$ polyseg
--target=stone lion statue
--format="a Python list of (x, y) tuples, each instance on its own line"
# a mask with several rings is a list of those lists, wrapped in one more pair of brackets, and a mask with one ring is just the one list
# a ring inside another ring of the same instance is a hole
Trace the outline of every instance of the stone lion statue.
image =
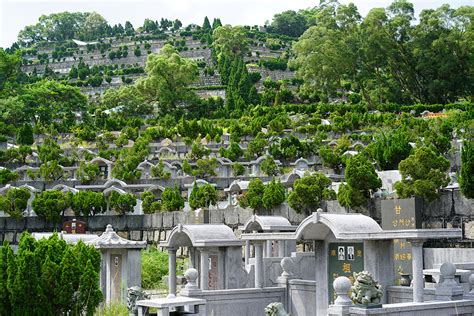
[(361, 271), (360, 273), (354, 273), (353, 275), (355, 280), (353, 285), (351, 288), (352, 293), (351, 298), (355, 304), (360, 304), (364, 305), (375, 304), (379, 304), (381, 300), (382, 295), (381, 287), (377, 281), (373, 279), (373, 276), (369, 272), (365, 271)]
[(136, 301), (141, 300), (150, 299), (150, 294), (147, 293), (137, 286), (132, 287), (128, 288), (127, 293), (127, 307), (128, 309), (131, 314), (137, 314), (138, 310), (137, 311)]
[(271, 303), (264, 309), (266, 316), (290, 316), (290, 314), (286, 313), (286, 312), (281, 302), (273, 302), (275, 303)]

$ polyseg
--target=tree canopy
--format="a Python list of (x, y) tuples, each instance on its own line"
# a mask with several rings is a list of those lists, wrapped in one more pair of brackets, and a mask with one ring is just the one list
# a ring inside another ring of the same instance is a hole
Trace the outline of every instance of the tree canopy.
[(447, 174), (450, 164), (448, 160), (442, 156), (438, 155), (431, 149), (427, 147), (415, 148), (415, 152), (406, 159), (400, 162), (399, 169), (403, 179), (395, 184), (395, 188), (399, 197), (406, 198), (416, 195), (425, 198), (429, 201), (436, 199), (441, 188), (449, 184), (449, 178)]
[(198, 69), (196, 63), (189, 59), (182, 58), (174, 47), (168, 44), (160, 50), (158, 54), (149, 54), (145, 69), (148, 76), (146, 79), (142, 80), (137, 83), (138, 87), (147, 99), (158, 101), (162, 112), (167, 113), (175, 109), (180, 103), (188, 101), (194, 97), (194, 93), (189, 89), (189, 85), (197, 80), (198, 76)]

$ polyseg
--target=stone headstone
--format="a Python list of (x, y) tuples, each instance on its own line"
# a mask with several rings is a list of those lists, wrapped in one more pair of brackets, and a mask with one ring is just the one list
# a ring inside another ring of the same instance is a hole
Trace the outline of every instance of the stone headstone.
[[(412, 198), (408, 199), (402, 199), (382, 200), (381, 203), (382, 225), (382, 229), (387, 230), (416, 229), (422, 228), (422, 221), (421, 217), (422, 211), (422, 200), (418, 198)], [(403, 239), (396, 239), (394, 242), (394, 262), (397, 278), (396, 284), (400, 284), (401, 280), (401, 275), (412, 275), (412, 253), (411, 244)]]

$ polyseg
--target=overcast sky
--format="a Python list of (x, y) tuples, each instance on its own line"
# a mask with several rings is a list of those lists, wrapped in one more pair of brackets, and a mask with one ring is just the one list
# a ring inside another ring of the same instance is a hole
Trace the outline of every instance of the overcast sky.
[[(66, 11), (73, 12), (77, 11), (88, 12), (95, 11), (104, 16), (110, 24), (123, 23), (128, 20), (136, 27), (141, 26), (146, 17), (157, 21), (162, 17), (173, 19), (179, 18), (185, 26), (190, 23), (201, 24), (206, 14), (212, 22), (213, 17), (219, 17), (224, 24), (243, 25), (262, 25), (266, 20), (270, 20), (274, 14), (290, 9), (295, 10), (313, 7), (319, 4), (319, 0), (231, 0), (45, 0), (0, 0), (0, 47), (8, 47), (16, 40), (18, 33), (24, 26), (35, 24), (41, 15)], [(418, 12), (426, 8), (436, 8), (445, 3), (449, 3), (453, 7), (473, 4), (473, 0), (412, 0)], [(387, 7), (392, 1), (390, 0), (340, 0), (340, 3), (354, 2), (363, 16), (373, 7)]]

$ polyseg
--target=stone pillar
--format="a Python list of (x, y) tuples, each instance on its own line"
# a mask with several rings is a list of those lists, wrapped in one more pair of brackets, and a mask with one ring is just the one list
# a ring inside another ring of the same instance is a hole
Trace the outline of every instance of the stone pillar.
[(221, 290), (226, 288), (225, 287), (225, 252), (224, 248), (220, 248), (218, 251), (218, 255), (217, 270), (218, 270), (217, 275), (217, 289)]
[(272, 240), (267, 240), (266, 243), (266, 253), (265, 257), (270, 258), (268, 257), (272, 257)]
[(167, 296), (176, 296), (176, 253), (177, 249), (175, 248), (168, 248), (169, 262), (168, 284), (169, 288), (169, 295)]
[(448, 263), (443, 263), (440, 269), (441, 276), (440, 277), (443, 281), (437, 286), (436, 291), (436, 299), (441, 301), (458, 300), (462, 300), (464, 291), (462, 287), (456, 282), (455, 278), (456, 268), (454, 264), (447, 262)]
[(246, 240), (245, 245), (245, 265), (248, 265), (249, 264), (250, 254), (250, 240)]
[(364, 243), (364, 270), (372, 272), (373, 278), (379, 281), (383, 295), (380, 303), (384, 304), (388, 303), (388, 297), (386, 289), (388, 285), (392, 284), (395, 277), (396, 279), (394, 261), (394, 257), (386, 254), (393, 253), (393, 240), (366, 240)]
[(278, 243), (278, 257), (282, 258), (285, 257), (285, 241), (283, 240), (279, 240)]
[(107, 164), (107, 180), (110, 180), (112, 177), (112, 164)]
[(196, 269), (197, 267), (195, 257), (195, 249), (194, 247), (190, 247), (188, 248), (189, 252), (190, 266), (190, 268), (192, 268)]
[(326, 242), (321, 240), (314, 240), (315, 260), (315, 265), (314, 263), (316, 286), (317, 286), (316, 295), (316, 305), (317, 315), (320, 316), (327, 315), (328, 303), (328, 287), (324, 285), (328, 284), (328, 261), (327, 257), (328, 251), (328, 246)]
[(255, 256), (255, 288), (263, 288), (263, 242), (259, 241), (254, 242)]
[(423, 241), (416, 240), (414, 241), (410, 241), (412, 246), (412, 259), (413, 281), (413, 302), (424, 302), (424, 289), (423, 266), (423, 251), (422, 247), (423, 245)]
[(200, 249), (200, 284), (201, 290), (208, 290), (209, 286), (209, 253), (207, 249), (203, 248)]
[(351, 282), (349, 278), (342, 276), (335, 279), (333, 283), (334, 290), (337, 296), (336, 301), (335, 299), (334, 305), (330, 305), (328, 309), (328, 315), (335, 316), (350, 315), (349, 309), (353, 305), (352, 301), (349, 297), (348, 293), (351, 289)]

